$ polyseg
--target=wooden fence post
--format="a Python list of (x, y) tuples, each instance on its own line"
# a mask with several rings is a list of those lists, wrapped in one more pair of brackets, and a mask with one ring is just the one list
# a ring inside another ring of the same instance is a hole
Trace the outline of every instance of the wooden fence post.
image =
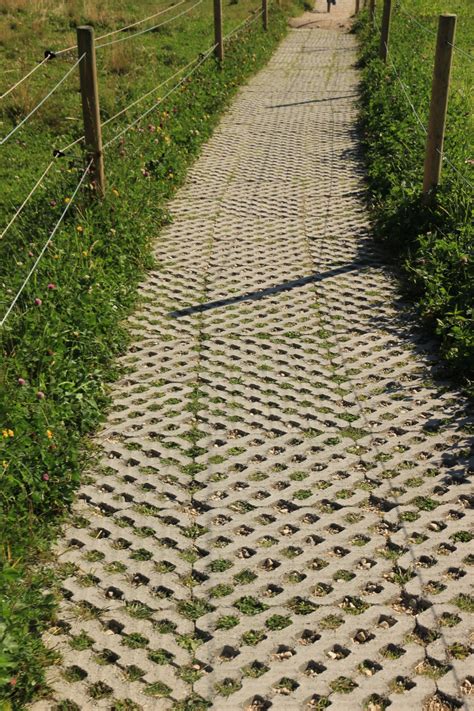
[(77, 28), (78, 56), (83, 58), (79, 65), (81, 98), (83, 115), (85, 143), (88, 159), (93, 161), (91, 168), (92, 179), (100, 196), (105, 195), (105, 178), (100, 118), (99, 96), (98, 89), (95, 51), (94, 28), (89, 26), (82, 26)]
[(327, 12), (330, 13), (331, 7), (331, 0), (327, 0)]
[(453, 14), (444, 14), (439, 17), (430, 109), (424, 168), (423, 193), (426, 199), (431, 191), (440, 183), (443, 154), (443, 149), (451, 70), (453, 49), (457, 16)]
[(370, 4), (369, 5), (369, 15), (370, 21), (373, 27), (375, 24), (375, 0), (369, 0)]
[(355, 0), (355, 13), (356, 15), (359, 14), (360, 10), (360, 0)]
[(215, 40), (216, 47), (215, 50), (215, 54), (220, 63), (222, 64), (224, 57), (223, 30), (222, 5), (222, 0), (214, 0), (214, 18)]
[(263, 28), (266, 32), (268, 28), (268, 0), (262, 0), (262, 16)]
[(392, 0), (384, 0), (381, 34), (380, 42), (379, 55), (380, 59), (384, 62), (386, 62), (387, 58), (389, 42), (390, 27), (392, 4)]

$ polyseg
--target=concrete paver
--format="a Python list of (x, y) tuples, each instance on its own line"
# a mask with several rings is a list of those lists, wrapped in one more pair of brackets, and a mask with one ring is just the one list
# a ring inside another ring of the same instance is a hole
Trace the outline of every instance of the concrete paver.
[(358, 77), (355, 36), (334, 30), (303, 28), (291, 31), (265, 69), (242, 89), (170, 206), (174, 221), (156, 241), (155, 254), (161, 265), (141, 286), (142, 306), (129, 320), (135, 343), (122, 359), (127, 374), (115, 385), (109, 418), (97, 438), (99, 459), (80, 490), (74, 516), (59, 546), (58, 571), (63, 577), (64, 596), (53, 640), (63, 654), (63, 664), (51, 670), (52, 698), (35, 704), (33, 709), (273, 709), (430, 709), (472, 708), (469, 625), (470, 591), (469, 510), (473, 497), (467, 481), (469, 465), (469, 407), (450, 385), (433, 379), (433, 345), (417, 329), (370, 235), (370, 222), (363, 200), (363, 168), (356, 126)]

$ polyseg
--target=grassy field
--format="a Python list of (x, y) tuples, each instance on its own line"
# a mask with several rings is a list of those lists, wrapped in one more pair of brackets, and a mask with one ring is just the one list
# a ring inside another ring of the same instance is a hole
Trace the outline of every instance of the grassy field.
[[(364, 66), (362, 93), (362, 119), (369, 175), (371, 198), (379, 236), (399, 252), (408, 286), (418, 301), (421, 315), (428, 327), (438, 334), (441, 352), (451, 368), (461, 375), (468, 389), (472, 392), (474, 375), (474, 232), (473, 224), (474, 146), (474, 95), (472, 78), (474, 74), (474, 5), (464, 0), (402, 0), (394, 9), (388, 62), (385, 67), (377, 58), (379, 32), (370, 27), (367, 16), (360, 24), (362, 62)], [(443, 11), (457, 14), (457, 26), (447, 122), (442, 182), (432, 205), (427, 208), (421, 204), (420, 196), (423, 174), (425, 134), (421, 125), (427, 127), (438, 17)], [(381, 21), (380, 4), (376, 23)]]
[[(286, 15), (303, 9), (298, 0), (287, 0), (271, 9), (269, 32), (263, 33), (259, 20), (226, 43), (227, 58), (222, 70), (211, 57), (162, 105), (106, 152), (107, 195), (103, 203), (94, 199), (87, 184), (81, 191), (0, 333), (0, 411), (2, 426), (0, 461), (2, 484), (0, 492), (1, 567), (0, 578), (0, 710), (19, 709), (43, 686), (45, 665), (52, 659), (41, 642), (41, 633), (54, 616), (54, 587), (60, 584), (44, 568), (58, 523), (66, 513), (84, 469), (94, 456), (87, 438), (100, 421), (106, 404), (108, 383), (115, 377), (114, 356), (125, 348), (127, 335), (121, 323), (135, 301), (136, 286), (145, 269), (151, 266), (150, 243), (167, 219), (166, 202), (183, 179), (188, 167), (209, 135), (236, 88), (268, 59), (286, 29)], [(99, 35), (157, 11), (152, 0), (93, 2), (42, 0), (0, 0), (0, 65), (5, 68), (0, 93), (41, 60), (44, 49), (60, 49), (75, 43), (74, 25), (93, 22)], [(181, 19), (148, 34), (97, 51), (103, 120), (152, 88), (213, 44), (212, 0), (206, 0)], [(62, 147), (82, 134), (77, 78), (74, 72), (41, 110), (0, 149), (1, 192), (0, 224), (4, 226), (51, 159), (53, 147)], [(79, 146), (68, 157), (60, 158), (13, 227), (0, 242), (1, 317), (28, 272), (78, 182), (85, 163)], [(1, 136), (5, 136), (74, 62), (73, 56), (50, 61), (1, 102)], [(248, 0), (224, 1), (226, 33), (256, 7)], [(106, 141), (157, 100), (159, 92), (103, 130)]]

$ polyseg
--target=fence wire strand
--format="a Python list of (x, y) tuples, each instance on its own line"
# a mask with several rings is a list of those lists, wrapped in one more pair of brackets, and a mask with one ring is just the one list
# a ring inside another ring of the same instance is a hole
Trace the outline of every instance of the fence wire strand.
[[(0, 100), (6, 97), (34, 73), (49, 60), (55, 57), (61, 56), (78, 48), (76, 44), (69, 47), (47, 54), (42, 61), (19, 80), (0, 96)], [(144, 23), (173, 9), (175, 9), (186, 2), (188, 0), (180, 0), (177, 3), (147, 17), (125, 26), (104, 34), (96, 38), (96, 42), (106, 38), (126, 31), (132, 28)]]
[(472, 189), (474, 189), (474, 184), (469, 181), (457, 167), (443, 152), (438, 149), (436, 149), (439, 154), (444, 161), (449, 165), (462, 180), (464, 183)]
[[(430, 28), (425, 25), (410, 14), (406, 12), (399, 7), (397, 7), (398, 12), (420, 28), (427, 33), (437, 38), (437, 32)], [(457, 45), (447, 41), (447, 44), (460, 54), (462, 56), (473, 61), (474, 55), (466, 51), (462, 48)]]
[(188, 0), (181, 0), (175, 4), (171, 5), (164, 9), (145, 18), (120, 28), (109, 32), (97, 37), (97, 41), (101, 40), (119, 33), (124, 32), (132, 28), (144, 23), (173, 9), (175, 9), (186, 2)]
[(411, 99), (408, 92), (408, 89), (401, 79), (395, 64), (392, 58), (386, 43), (385, 44), (387, 54), (387, 58), (388, 58), (392, 68), (405, 96), (406, 99), (420, 127), (426, 136), (428, 132)]
[(260, 9), (255, 15), (251, 15), (234, 28), (226, 35), (223, 38), (224, 41), (228, 39), (246, 26), (251, 24), (260, 17), (263, 13), (263, 9)]
[(187, 80), (204, 62), (214, 50), (217, 45), (214, 45), (203, 54), (194, 68), (189, 72), (173, 87), (169, 91), (142, 114), (134, 120), (118, 133), (103, 146), (104, 150), (107, 148), (136, 125), (146, 116), (159, 106)]
[(177, 71), (165, 80), (143, 95), (134, 101), (111, 117), (106, 120), (107, 121), (102, 122), (102, 126), (105, 126), (110, 123), (121, 115), (127, 112), (131, 108), (136, 105), (171, 81), (173, 79), (180, 74), (185, 71), (196, 62), (195, 58), (186, 65)]
[[(400, 85), (407, 101), (416, 119), (424, 134), (428, 136), (428, 131), (418, 113), (409, 95), (406, 85), (402, 82), (397, 69), (386, 44), (385, 44), (387, 51), (387, 58), (389, 59), (391, 66)], [(474, 185), (470, 182), (453, 162), (449, 158), (444, 152), (437, 148), (436, 150), (444, 162), (445, 162), (450, 166), (466, 185), (473, 189)]]
[(43, 246), (28, 274), (19, 289), (0, 323), (0, 327), (3, 327), (8, 317), (12, 311), (22, 293), (36, 269), (46, 250), (50, 244), (72, 204), (92, 165), (93, 160), (91, 160), (84, 171), (72, 195), (44, 245)]
[(24, 76), (0, 96), (0, 100), (7, 96), (19, 86), (28, 78), (43, 66), (50, 58), (49, 56), (45, 56), (43, 60), (39, 63), (31, 70)]
[(28, 120), (47, 100), (59, 87), (69, 76), (82, 60), (86, 54), (82, 54), (79, 58), (50, 91), (22, 120), (19, 124), (18, 124), (0, 141), (0, 145), (2, 145), (24, 125)]
[(0, 240), (2, 239), (9, 229), (19, 216), (28, 202), (29, 200), (40, 186), (47, 175), (51, 169), (56, 159), (53, 159), (49, 164), (35, 184), (29, 193), (1, 233), (0, 236)]
[(198, 0), (195, 4), (170, 18), (160, 23), (150, 27), (126, 36), (100, 44), (96, 45), (96, 49), (98, 49), (109, 46), (114, 44), (132, 39), (154, 30), (158, 28), (168, 24), (176, 20), (180, 17), (190, 12), (195, 8), (201, 4), (204, 0)]

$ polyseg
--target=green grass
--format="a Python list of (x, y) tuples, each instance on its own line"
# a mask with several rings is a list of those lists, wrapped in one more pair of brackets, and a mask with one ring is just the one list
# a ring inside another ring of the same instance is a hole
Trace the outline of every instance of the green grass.
[[(361, 61), (364, 66), (362, 89), (362, 124), (365, 143), (371, 201), (378, 235), (397, 253), (404, 267), (405, 281), (417, 303), (425, 324), (438, 335), (441, 352), (449, 366), (464, 377), (468, 390), (473, 391), (474, 363), (474, 319), (473, 192), (474, 174), (472, 148), (474, 125), (472, 82), (472, 61), (455, 50), (446, 129), (445, 155), (454, 167), (444, 162), (441, 183), (430, 205), (422, 205), (420, 196), (423, 174), (425, 136), (407, 100), (408, 95), (423, 125), (427, 127), (436, 37), (438, 15), (443, 12), (456, 13), (458, 18), (455, 44), (462, 50), (472, 53), (474, 34), (474, 17), (471, 4), (462, 0), (404, 0), (402, 11), (394, 8), (389, 53), (390, 60), (385, 67), (377, 58), (378, 32), (371, 29), (366, 16), (359, 24), (361, 43)], [(376, 20), (380, 24), (380, 4)]]
[[(40, 566), (46, 559), (59, 522), (65, 515), (80, 481), (82, 467), (93, 460), (94, 452), (84, 439), (97, 428), (106, 406), (108, 385), (118, 374), (113, 358), (125, 349), (128, 336), (120, 324), (136, 301), (136, 287), (145, 270), (152, 266), (149, 246), (167, 220), (166, 201), (171, 197), (239, 85), (266, 62), (286, 29), (285, 14), (302, 10), (298, 0), (285, 0), (281, 8), (272, 7), (269, 33), (263, 33), (259, 22), (227, 43), (225, 67), (220, 71), (212, 57), (164, 104), (146, 118), (142, 130), (130, 131), (123, 142), (106, 153), (107, 197), (99, 203), (87, 188), (82, 189), (0, 335), (0, 414), (5, 436), (0, 438), (2, 482), (0, 508), (2, 570), (0, 574), (0, 700), (19, 710), (44, 683), (44, 668), (54, 655), (43, 647), (40, 635), (54, 615), (54, 597), (43, 590), (55, 585)], [(1, 92), (41, 60), (43, 49), (73, 45), (75, 24), (91, 22), (99, 35), (157, 10), (153, 0), (109, 0), (100, 4), (72, 0), (68, 5), (52, 1), (2, 0), (0, 4), (0, 64), (8, 68)], [(196, 10), (163, 29), (98, 52), (99, 85), (103, 120), (150, 89), (213, 44), (212, 3), (206, 0)], [(7, 223), (51, 158), (53, 147), (61, 147), (82, 134), (75, 72), (61, 88), (15, 136), (3, 146), (0, 158), (0, 230)], [(2, 317), (76, 185), (85, 162), (79, 147), (69, 157), (59, 158), (44, 183), (0, 245), (1, 282), (0, 311)], [(4, 136), (72, 65), (70, 60), (57, 58), (50, 62), (1, 104), (0, 135)], [(248, 0), (224, 4), (225, 32), (238, 24), (254, 5)], [(105, 141), (151, 104), (147, 101), (104, 129)], [(183, 611), (193, 620), (206, 610), (187, 609)], [(83, 609), (84, 618), (97, 614), (93, 606)], [(152, 683), (145, 693), (162, 693)], [(140, 531), (146, 538), (149, 528)]]

